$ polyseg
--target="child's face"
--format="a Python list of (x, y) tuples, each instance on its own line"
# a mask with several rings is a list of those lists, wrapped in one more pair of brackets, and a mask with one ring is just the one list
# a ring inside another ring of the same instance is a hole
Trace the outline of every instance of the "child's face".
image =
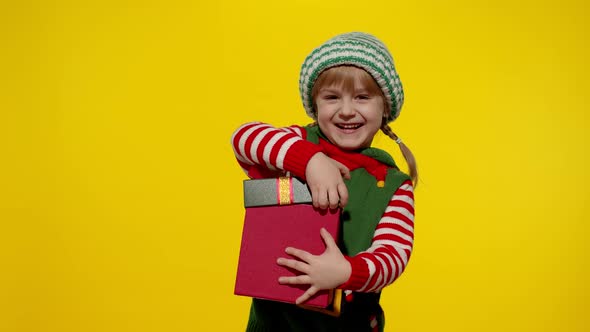
[[(334, 84), (320, 88), (315, 101), (317, 112), (318, 125), (322, 131), (332, 143), (344, 150), (355, 150), (368, 147), (371, 145), (374, 136), (382, 124), (385, 105), (381, 92), (377, 93), (373, 90), (363, 85), (362, 81), (357, 77), (361, 75), (355, 75), (354, 88), (346, 88), (344, 84)], [(352, 70), (362, 71), (359, 67)]]

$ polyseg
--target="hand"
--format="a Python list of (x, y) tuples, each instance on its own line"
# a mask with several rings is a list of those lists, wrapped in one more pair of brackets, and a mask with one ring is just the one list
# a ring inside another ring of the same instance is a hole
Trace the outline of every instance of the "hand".
[(312, 202), (314, 207), (324, 209), (328, 208), (335, 209), (339, 206), (343, 207), (347, 204), (348, 196), (348, 192), (343, 180), (343, 177), (350, 180), (350, 173), (347, 167), (340, 163), (328, 157), (324, 154), (320, 152), (315, 154), (309, 161), (306, 168), (306, 180), (312, 195)]
[(314, 295), (320, 290), (329, 289), (334, 289), (347, 281), (350, 277), (352, 270), (350, 264), (344, 257), (333, 238), (327, 230), (323, 228), (319, 231), (326, 246), (326, 250), (319, 256), (313, 255), (306, 251), (289, 247), (285, 251), (286, 253), (299, 259), (300, 260), (292, 259), (280, 258), (276, 261), (280, 265), (299, 271), (302, 275), (288, 277), (284, 276), (279, 278), (279, 283), (295, 285), (306, 284), (311, 285), (303, 295), (296, 299), (296, 304), (300, 304), (306, 301)]

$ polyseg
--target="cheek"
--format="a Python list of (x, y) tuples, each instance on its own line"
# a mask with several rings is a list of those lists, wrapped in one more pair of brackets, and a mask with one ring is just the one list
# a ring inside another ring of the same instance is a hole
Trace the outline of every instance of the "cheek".
[(365, 118), (369, 121), (373, 123), (378, 122), (380, 126), (383, 121), (384, 110), (382, 106), (380, 104), (378, 105), (372, 105), (366, 109), (365, 116)]
[(376, 104), (376, 118), (379, 122), (380, 125), (384, 123), (385, 123), (385, 117), (386, 113), (385, 112), (386, 108), (384, 104), (385, 104), (384, 102), (380, 102), (377, 106)]
[(318, 121), (329, 121), (333, 115), (334, 112), (330, 110), (330, 106), (328, 105), (324, 105), (320, 104), (316, 109), (317, 109), (317, 115)]
[(326, 115), (326, 111), (324, 109), (320, 108), (318, 108), (317, 111), (317, 121), (316, 121), (321, 130), (325, 132), (326, 128), (326, 124), (330, 121), (329, 117)]

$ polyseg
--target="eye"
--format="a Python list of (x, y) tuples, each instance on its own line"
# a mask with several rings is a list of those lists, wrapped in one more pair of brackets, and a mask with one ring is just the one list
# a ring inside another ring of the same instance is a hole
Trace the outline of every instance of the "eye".
[(370, 99), (370, 95), (366, 94), (360, 94), (359, 96), (358, 94), (356, 98), (362, 100), (366, 100)]
[(338, 96), (334, 94), (328, 94), (323, 96), (323, 99), (329, 100), (333, 100), (338, 99)]

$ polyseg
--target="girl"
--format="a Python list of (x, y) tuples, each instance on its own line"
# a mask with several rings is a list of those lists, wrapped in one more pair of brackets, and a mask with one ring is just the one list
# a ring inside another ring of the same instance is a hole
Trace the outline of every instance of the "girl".
[[(413, 187), (417, 181), (417, 171), (413, 155), (387, 125), (399, 116), (403, 100), (403, 90), (391, 56), (384, 44), (373, 36), (362, 33), (349, 33), (334, 37), (311, 52), (302, 66), (299, 80), (300, 92), (306, 112), (316, 122), (305, 127), (296, 126), (277, 128), (261, 123), (248, 123), (238, 128), (232, 136), (232, 143), (238, 163), (250, 177), (274, 177), (287, 172), (306, 181), (312, 194), (313, 205), (321, 209), (341, 207), (341, 238), (337, 244), (327, 231), (322, 229), (321, 234), (327, 248), (322, 255), (313, 255), (300, 248), (286, 248), (285, 253), (294, 258), (278, 258), (277, 263), (300, 272), (299, 276), (279, 278), (278, 283), (310, 286), (295, 303), (302, 304), (319, 290), (339, 288), (344, 290), (345, 297), (339, 318), (302, 308), (296, 305), (253, 299), (247, 331), (383, 331), (384, 317), (379, 301), (381, 290), (399, 277), (407, 265), (413, 246), (414, 212)], [(409, 166), (409, 176), (400, 172), (391, 156), (384, 151), (371, 147), (372, 140), (379, 129), (398, 143)]]

